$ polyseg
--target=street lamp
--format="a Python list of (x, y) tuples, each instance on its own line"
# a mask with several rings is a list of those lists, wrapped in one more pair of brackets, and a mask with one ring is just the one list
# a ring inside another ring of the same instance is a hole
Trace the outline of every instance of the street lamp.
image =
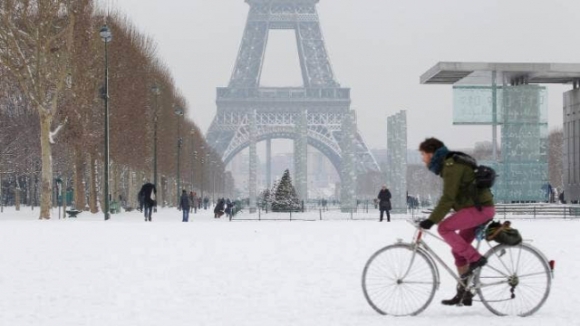
[(109, 186), (109, 163), (110, 159), (109, 142), (109, 101), (108, 58), (108, 44), (112, 39), (112, 34), (107, 25), (105, 24), (100, 30), (100, 35), (105, 45), (105, 79), (103, 88), (101, 90), (101, 95), (104, 100), (105, 106), (105, 113), (104, 132), (105, 136), (104, 157), (104, 193), (105, 197), (104, 218), (107, 221), (110, 217), (110, 209)]
[[(158, 98), (160, 94), (160, 89), (156, 83), (151, 88), (152, 93), (155, 97), (154, 122), (154, 148), (153, 150), (154, 154), (154, 158), (153, 163), (154, 161), (153, 172), (153, 183), (157, 189), (158, 186), (157, 180), (157, 142), (158, 136), (157, 138), (158, 115), (158, 109), (159, 107), (158, 102)], [(157, 212), (157, 206), (154, 207), (154, 212)]]
[(177, 107), (174, 109), (174, 113), (179, 116), (177, 120), (178, 132), (177, 155), (177, 196), (177, 200), (178, 206), (179, 208), (180, 192), (181, 185), (180, 182), (180, 155), (182, 143), (182, 141), (180, 133), (180, 122), (179, 117), (183, 116), (184, 114), (183, 109)]
[(191, 188), (193, 191), (194, 185), (194, 176), (195, 162), (197, 155), (197, 151), (195, 151), (195, 129), (192, 128), (190, 134), (191, 132), (192, 138), (192, 144), (191, 146), (192, 150), (192, 154), (191, 159), (192, 157), (191, 164)]
[(153, 182), (156, 187), (157, 187), (157, 137), (158, 115), (158, 98), (160, 94), (160, 88), (156, 85), (158, 84), (154, 84), (151, 89), (152, 92), (155, 97), (154, 121), (154, 160), (153, 172), (154, 172), (153, 178)]
[(197, 161), (198, 153), (195, 149), (193, 152), (192, 175), (192, 185), (196, 185), (195, 175), (194, 171), (197, 167)]
[(216, 161), (211, 161), (212, 165), (212, 185), (212, 202), (216, 203), (215, 202), (216, 184), (215, 182), (216, 178)]
[(201, 146), (201, 190), (201, 194), (202, 202), (205, 198), (204, 195), (205, 175), (204, 177), (205, 171), (205, 164), (209, 155), (210, 154), (207, 154), (203, 155), (204, 150), (204, 146)]

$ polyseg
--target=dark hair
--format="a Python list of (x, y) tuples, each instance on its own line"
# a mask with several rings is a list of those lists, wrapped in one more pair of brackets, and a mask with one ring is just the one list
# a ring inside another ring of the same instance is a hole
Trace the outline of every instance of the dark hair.
[(419, 150), (426, 153), (433, 153), (438, 149), (444, 146), (445, 146), (444, 143), (439, 140), (435, 138), (428, 138), (419, 145)]

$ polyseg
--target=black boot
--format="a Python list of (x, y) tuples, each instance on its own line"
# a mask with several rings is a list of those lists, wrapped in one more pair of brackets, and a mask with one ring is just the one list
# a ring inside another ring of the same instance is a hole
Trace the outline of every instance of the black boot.
[(475, 270), (487, 264), (487, 260), (486, 257), (482, 256), (479, 260), (470, 263), (467, 272), (461, 275), (462, 280), (463, 278), (467, 279)]
[(457, 292), (455, 296), (451, 299), (444, 300), (443, 299), (441, 303), (444, 305), (457, 305), (470, 306), (472, 305), (472, 301), (473, 295), (471, 292), (465, 291), (465, 287), (459, 284), (457, 286)]

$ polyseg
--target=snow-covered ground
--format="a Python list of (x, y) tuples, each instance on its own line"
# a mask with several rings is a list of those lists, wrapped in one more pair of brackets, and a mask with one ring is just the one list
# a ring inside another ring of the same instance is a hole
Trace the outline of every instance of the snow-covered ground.
[[(575, 220), (515, 220), (514, 225), (551, 259), (556, 261), (555, 277), (548, 302), (532, 317), (496, 317), (478, 302), (471, 307), (443, 307), (438, 301), (453, 295), (455, 283), (440, 267), (443, 283), (432, 304), (417, 317), (395, 317), (378, 315), (365, 301), (361, 288), (361, 275), (365, 262), (373, 252), (399, 238), (410, 238), (414, 229), (404, 221), (405, 216), (396, 216), (391, 223), (378, 223), (378, 211), (369, 212), (367, 220), (293, 221), (233, 221), (213, 218), (209, 210), (190, 216), (190, 223), (182, 223), (179, 210), (165, 209), (154, 215), (152, 223), (145, 223), (139, 212), (117, 214), (105, 223), (101, 214), (81, 213), (77, 219), (59, 219), (55, 210), (52, 221), (37, 221), (38, 210), (5, 208), (0, 220), (0, 325), (40, 325), (44, 326), (87, 325), (162, 325), (167, 326), (192, 325), (366, 325), (430, 325), (462, 326), (469, 325), (580, 325), (577, 309), (580, 305), (579, 281), (580, 259), (578, 255), (580, 223)], [(452, 258), (445, 244), (433, 241), (434, 248), (452, 264)]]

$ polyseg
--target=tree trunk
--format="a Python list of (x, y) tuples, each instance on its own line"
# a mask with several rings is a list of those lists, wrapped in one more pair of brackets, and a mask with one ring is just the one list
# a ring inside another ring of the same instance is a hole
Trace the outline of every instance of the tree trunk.
[[(109, 194), (105, 194), (105, 179), (104, 172), (103, 173), (99, 173), (99, 180), (100, 192), (102, 195), (99, 199), (97, 195), (98, 200), (96, 201), (99, 203), (102, 213), (106, 209), (105, 206), (105, 201), (107, 197), (105, 196), (109, 196), (110, 192), (111, 192), (111, 188), (109, 186)], [(104, 171), (104, 163), (103, 161), (103, 167), (99, 167), (99, 171)], [(109, 167), (109, 176), (111, 173), (111, 167)], [(98, 162), (97, 165), (101, 165)], [(110, 202), (110, 197), (109, 199), (109, 204)], [(98, 194), (97, 192), (96, 195)]]
[(113, 179), (109, 181), (114, 186), (110, 190), (110, 192), (112, 196), (111, 201), (119, 202), (119, 194), (121, 193), (120, 188), (120, 171), (122, 167), (118, 164), (113, 164), (111, 174), (110, 174)]
[(161, 193), (161, 206), (158, 201), (158, 206), (165, 207), (165, 203), (168, 202), (168, 199), (166, 190), (167, 178), (163, 176), (161, 176), (159, 180), (161, 180), (160, 187), (156, 186), (158, 193)]
[(95, 169), (96, 169), (94, 156), (92, 152), (90, 155), (89, 153), (89, 170), (90, 168), (89, 175), (89, 202), (90, 212), (92, 213), (96, 213), (99, 211), (97, 205), (97, 199), (96, 180)]
[(44, 112), (46, 110), (39, 107), (40, 117), (40, 126), (41, 160), (42, 164), (41, 177), (41, 206), (39, 219), (50, 219), (50, 211), (52, 199), (52, 185), (53, 173), (51, 149), (50, 136), (51, 130), (52, 114)]
[(32, 177), (30, 174), (27, 178), (27, 202), (31, 209), (32, 211), (34, 208), (33, 198), (32, 183)]
[(128, 188), (126, 202), (127, 200), (127, 206), (134, 208), (136, 207), (134, 198), (136, 197), (134, 190), (135, 181), (134, 179), (134, 175), (135, 173), (133, 172), (131, 167), (128, 167)]
[(74, 181), (74, 194), (75, 208), (78, 210), (84, 210), (86, 205), (85, 196), (84, 178), (85, 174), (85, 162), (83, 153), (79, 146), (75, 146), (75, 155)]
[(21, 197), (20, 199), (21, 190), (18, 183), (18, 177), (16, 177), (16, 185), (14, 189), (15, 203), (15, 207), (16, 211), (20, 211), (20, 205)]

